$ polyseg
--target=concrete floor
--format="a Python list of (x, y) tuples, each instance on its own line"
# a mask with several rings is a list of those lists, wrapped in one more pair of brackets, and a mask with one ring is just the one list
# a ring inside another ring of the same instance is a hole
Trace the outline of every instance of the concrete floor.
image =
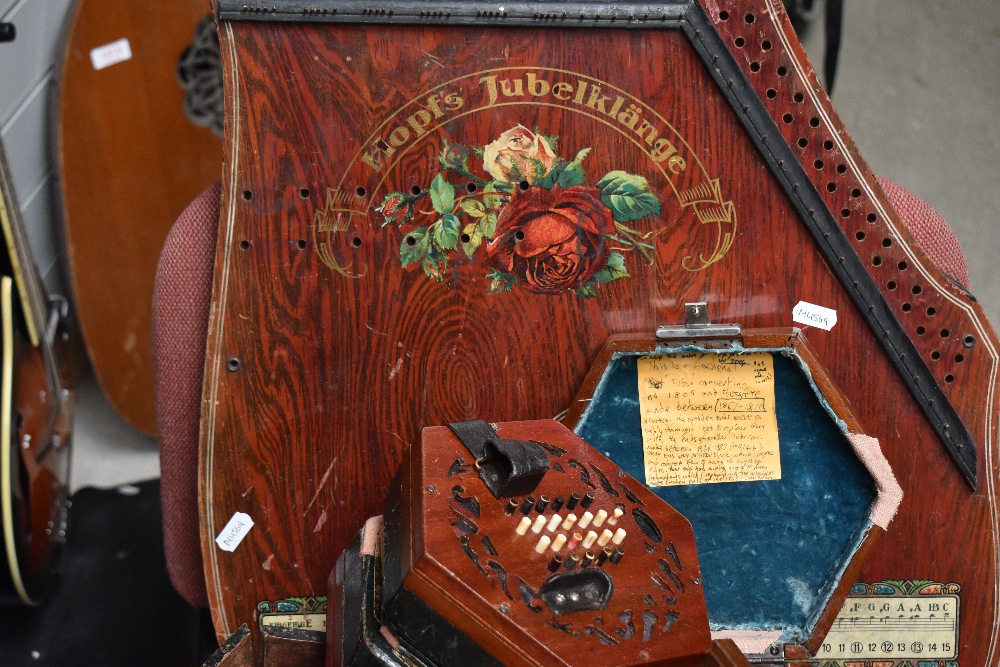
[[(1000, 14), (996, 0), (969, 0), (959, 3), (924, 0), (869, 2), (847, 2), (841, 57), (833, 101), (871, 169), (903, 185), (931, 204), (952, 224), (969, 260), (972, 292), (977, 295), (993, 322), (1000, 323), (1000, 294), (997, 283), (1000, 237), (995, 220), (1000, 204), (1000, 126), (995, 118), (1000, 112)], [(110, 409), (92, 379), (81, 388), (77, 417), (73, 469), (73, 488), (89, 485), (105, 487), (158, 476), (159, 468), (156, 441), (133, 430)], [(821, 61), (821, 32), (815, 24), (804, 41), (818, 66)]]

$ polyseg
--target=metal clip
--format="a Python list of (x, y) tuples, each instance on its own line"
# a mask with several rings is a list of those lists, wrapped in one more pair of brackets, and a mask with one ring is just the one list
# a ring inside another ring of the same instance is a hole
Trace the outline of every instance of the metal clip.
[(686, 324), (682, 326), (677, 325), (661, 326), (656, 329), (656, 339), (718, 338), (731, 338), (741, 335), (741, 326), (737, 324), (714, 324), (710, 321), (706, 302), (685, 303)]

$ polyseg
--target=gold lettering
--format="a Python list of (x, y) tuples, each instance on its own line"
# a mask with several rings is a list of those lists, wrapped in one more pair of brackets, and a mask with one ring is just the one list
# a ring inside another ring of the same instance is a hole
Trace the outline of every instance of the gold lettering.
[(428, 106), (433, 113), (435, 119), (440, 118), (444, 115), (438, 103), (440, 99), (438, 95), (435, 94), (428, 97), (426, 101)]
[(656, 164), (662, 162), (677, 152), (676, 149), (670, 141), (664, 137), (655, 142), (650, 154)]
[(491, 106), (495, 104), (497, 100), (498, 94), (495, 75), (490, 75), (479, 79), (479, 84), (481, 85), (485, 84), (487, 87), (487, 92), (488, 100), (486, 106)]
[(456, 93), (449, 93), (445, 98), (444, 102), (448, 111), (454, 111), (462, 107), (464, 103), (463, 98)]
[(582, 80), (578, 82), (577, 93), (573, 100), (575, 103), (582, 104), (584, 103), (584, 95), (588, 84)]
[(634, 104), (629, 104), (628, 109), (620, 114), (618, 116), (618, 121), (635, 132), (636, 126), (640, 119), (641, 110)]
[(604, 114), (608, 114), (605, 104), (610, 101), (610, 97), (600, 97), (600, 87), (595, 85), (591, 86), (591, 93), (586, 106), (594, 109)]
[(501, 81), (501, 90), (504, 95), (508, 97), (523, 96), (523, 83), (521, 79), (515, 79), (513, 89), (510, 80), (505, 79)]
[(558, 82), (552, 86), (552, 95), (559, 100), (569, 100), (572, 94), (572, 85), (564, 82)]
[(431, 120), (431, 115), (427, 110), (421, 109), (410, 115), (407, 119), (408, 124), (411, 126), (418, 136), (424, 133)]
[(616, 118), (619, 111), (624, 102), (624, 98), (617, 96), (614, 104), (608, 113), (612, 118)]
[(550, 89), (550, 85), (548, 81), (544, 79), (539, 79), (535, 73), (529, 72), (527, 75), (527, 87), (528, 91), (532, 96), (539, 97), (547, 95)]
[(673, 155), (667, 162), (667, 166), (668, 170), (675, 174), (686, 169), (686, 160), (679, 155)]
[(393, 130), (389, 137), (389, 143), (398, 148), (401, 146), (409, 139), (410, 133), (406, 127), (400, 126)]
[(645, 140), (648, 145), (653, 146), (654, 142), (658, 135), (657, 131), (645, 118), (639, 128), (634, 132), (642, 139), (644, 132), (648, 131), (645, 136)]

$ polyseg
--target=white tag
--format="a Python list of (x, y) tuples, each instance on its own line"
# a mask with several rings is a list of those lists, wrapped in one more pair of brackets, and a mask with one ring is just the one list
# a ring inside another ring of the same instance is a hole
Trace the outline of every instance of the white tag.
[(228, 552), (233, 552), (242, 541), (254, 525), (253, 521), (249, 515), (241, 512), (236, 512), (216, 538), (215, 541), (220, 548)]
[(793, 310), (793, 321), (802, 324), (819, 328), (830, 332), (837, 322), (837, 314), (835, 310), (813, 304), (803, 301), (799, 301)]
[(122, 38), (115, 41), (95, 48), (90, 51), (90, 56), (94, 70), (100, 70), (115, 64), (126, 61), (132, 58), (132, 53), (129, 42), (127, 38)]

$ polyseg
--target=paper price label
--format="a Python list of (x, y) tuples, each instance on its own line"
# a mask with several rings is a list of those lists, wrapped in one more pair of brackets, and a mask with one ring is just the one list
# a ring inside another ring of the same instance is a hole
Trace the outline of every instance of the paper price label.
[(249, 515), (241, 512), (236, 512), (216, 538), (215, 540), (218, 546), (223, 550), (229, 552), (233, 552), (242, 541), (254, 525), (253, 521)]
[(837, 324), (837, 314), (836, 310), (831, 309), (803, 301), (799, 301), (793, 310), (793, 321), (797, 323), (818, 328), (829, 331)]
[(130, 44), (127, 38), (122, 38), (115, 41), (95, 48), (90, 51), (90, 57), (94, 70), (101, 70), (112, 65), (132, 59), (132, 53)]

